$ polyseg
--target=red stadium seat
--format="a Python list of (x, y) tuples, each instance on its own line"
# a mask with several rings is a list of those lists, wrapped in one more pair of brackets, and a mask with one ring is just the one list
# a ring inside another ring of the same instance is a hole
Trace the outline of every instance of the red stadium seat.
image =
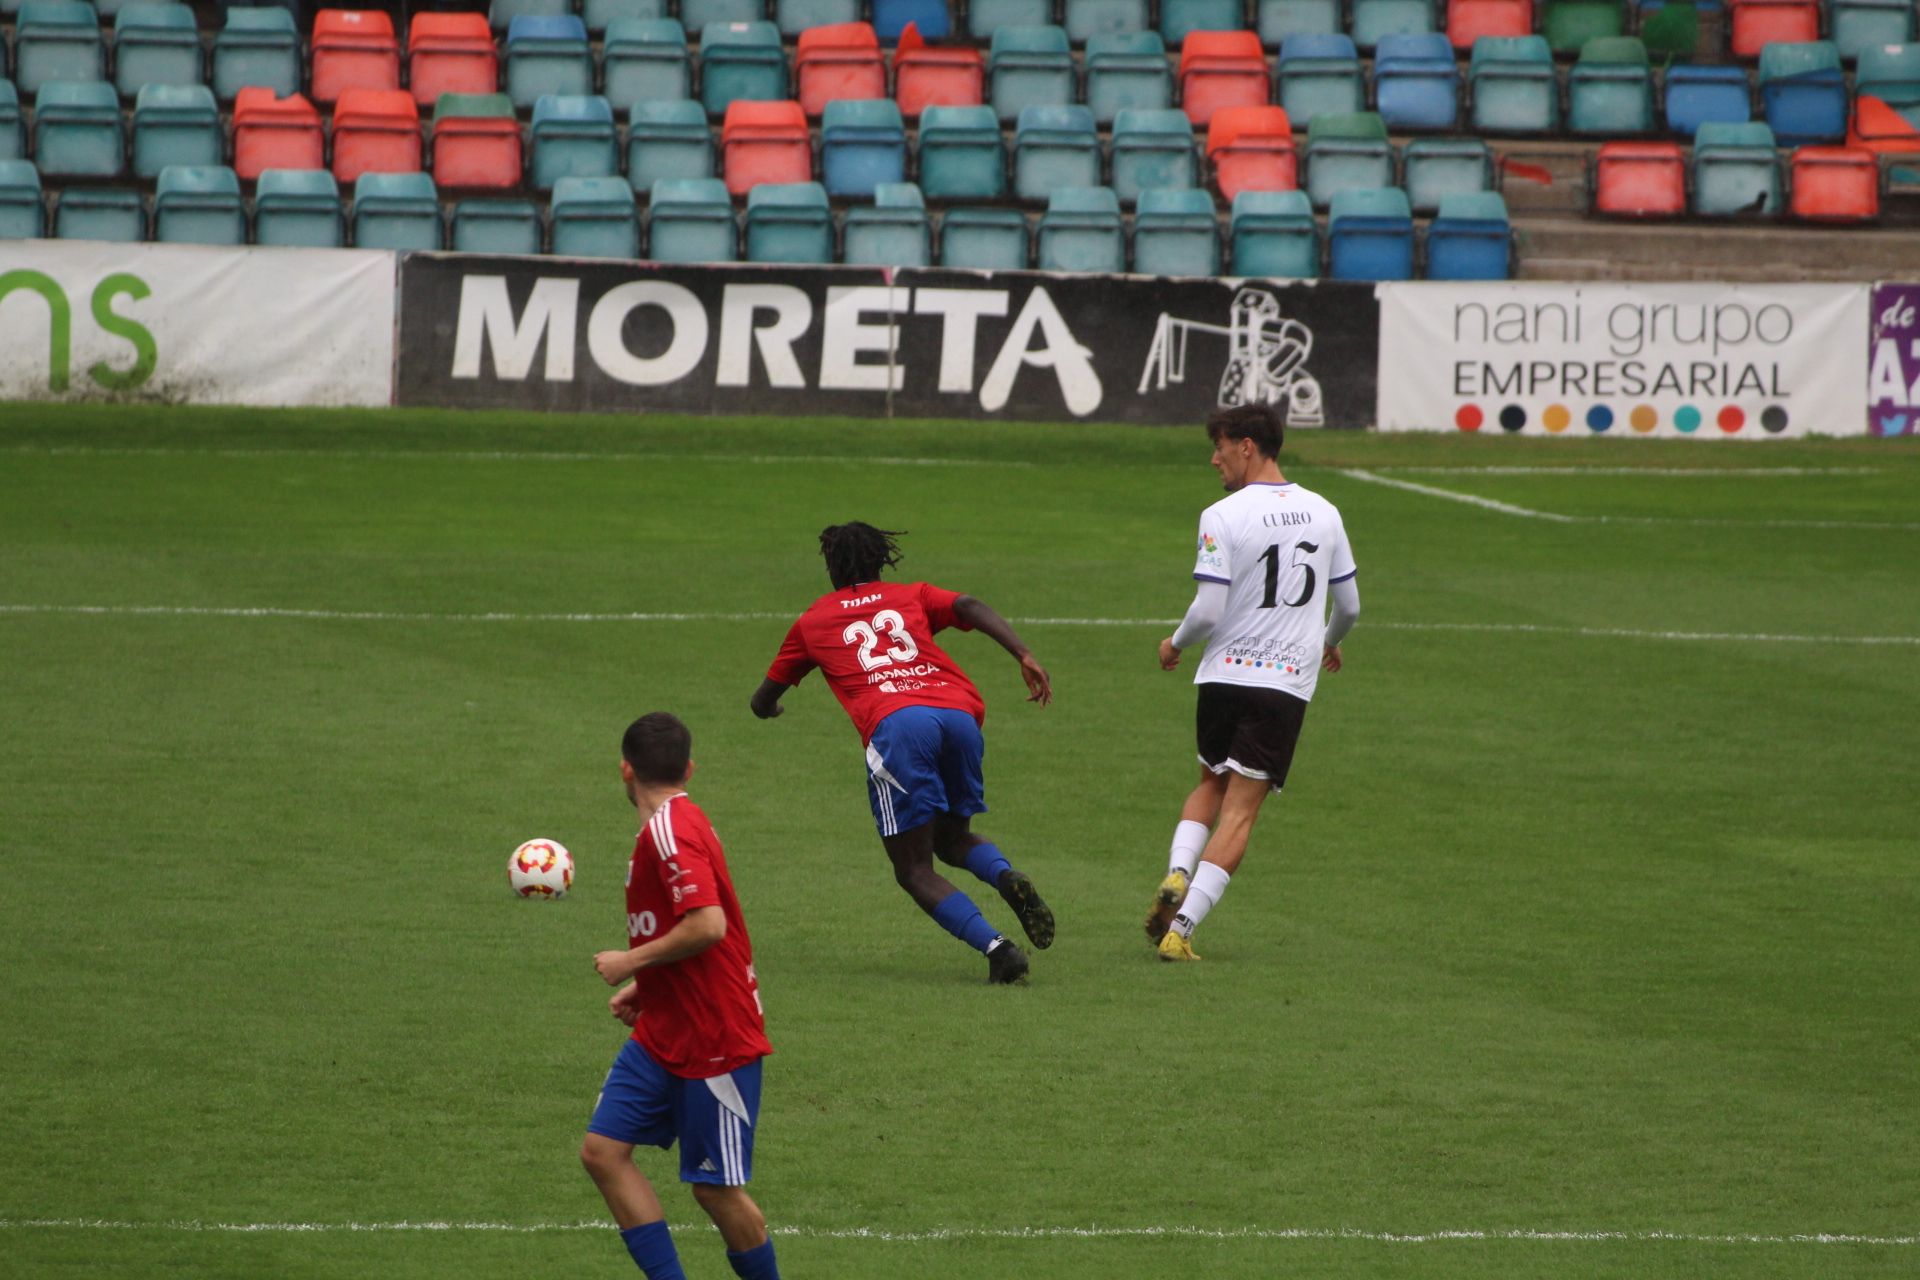
[(310, 92), (314, 102), (331, 104), (349, 89), (389, 90), (398, 88), (400, 79), (400, 54), (390, 17), (385, 11), (323, 9), (316, 14), (313, 29)]
[(1679, 216), (1686, 210), (1686, 160), (1680, 145), (1662, 142), (1609, 142), (1600, 147), (1595, 167), (1594, 212), (1618, 216), (1651, 218)]
[(1797, 218), (1828, 222), (1866, 222), (1879, 218), (1880, 169), (1873, 152), (1848, 147), (1806, 146), (1794, 151), (1790, 163), (1791, 185), (1790, 212)]
[(1815, 0), (1730, 0), (1730, 49), (1736, 57), (1756, 59), (1765, 44), (1775, 42), (1809, 42), (1820, 40), (1820, 22), (1819, 7)]
[(1277, 105), (1223, 107), (1214, 113), (1208, 127), (1206, 148), (1219, 192), (1229, 205), (1238, 192), (1250, 190), (1297, 190), (1297, 154), (1287, 113)]
[(934, 48), (926, 46), (911, 23), (900, 37), (894, 58), (895, 96), (903, 116), (913, 120), (928, 106), (980, 106), (984, 102), (985, 68), (980, 51), (969, 48)]
[(798, 39), (796, 58), (797, 97), (808, 117), (818, 117), (828, 101), (844, 99), (871, 99), (887, 97), (886, 69), (873, 27), (865, 22), (823, 25), (802, 32)]
[(1877, 155), (1894, 154), (1910, 154), (1920, 152), (1920, 130), (1882, 99), (1872, 95), (1861, 95), (1856, 102), (1846, 141), (1846, 147), (1871, 151)]
[(325, 134), (319, 111), (299, 93), (279, 100), (270, 88), (250, 87), (238, 90), (233, 117), (233, 148), (235, 173), (244, 181), (253, 181), (266, 169), (325, 169)]
[(410, 26), (408, 44), (409, 85), (418, 106), (430, 109), (442, 93), (491, 94), (498, 89), (497, 52), (485, 14), (423, 12), (415, 15)]
[(1225, 107), (1266, 105), (1271, 97), (1267, 67), (1259, 36), (1251, 30), (1190, 32), (1182, 45), (1179, 72), (1183, 108), (1195, 125), (1208, 125), (1216, 111)]
[(421, 133), (417, 105), (410, 94), (402, 90), (348, 89), (340, 97), (333, 118), (333, 172), (337, 181), (346, 186), (366, 172), (412, 172), (421, 170)]
[(521, 184), (523, 160), (523, 135), (509, 97), (502, 94), (444, 96), (438, 103), (433, 119), (432, 175), (437, 189), (516, 190)]
[(757, 185), (803, 183), (813, 180), (812, 152), (807, 120), (798, 102), (736, 100), (728, 105), (722, 124), (722, 162), (724, 182), (730, 194), (741, 195)]
[(1449, 0), (1447, 7), (1447, 35), (1455, 49), (1470, 49), (1477, 39), (1488, 36), (1511, 37), (1531, 35), (1534, 29), (1532, 0)]

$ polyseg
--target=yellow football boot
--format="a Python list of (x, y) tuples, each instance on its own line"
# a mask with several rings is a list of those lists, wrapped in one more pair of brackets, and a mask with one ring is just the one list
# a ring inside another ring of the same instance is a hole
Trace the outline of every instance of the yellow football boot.
[(1146, 935), (1150, 944), (1158, 944), (1166, 933), (1188, 891), (1190, 880), (1185, 872), (1176, 869), (1170, 871), (1157, 888), (1149, 913), (1144, 923)]
[(1160, 940), (1158, 947), (1158, 953), (1161, 960), (1168, 962), (1196, 961), (1202, 959), (1193, 949), (1189, 938), (1169, 929)]

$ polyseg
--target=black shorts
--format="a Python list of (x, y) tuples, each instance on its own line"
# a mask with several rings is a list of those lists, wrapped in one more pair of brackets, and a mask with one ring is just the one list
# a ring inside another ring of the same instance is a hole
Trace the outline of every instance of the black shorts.
[(1196, 720), (1197, 749), (1201, 762), (1216, 775), (1230, 770), (1251, 778), (1267, 781), (1273, 791), (1281, 790), (1290, 768), (1308, 703), (1297, 696), (1276, 689), (1212, 682), (1199, 684)]

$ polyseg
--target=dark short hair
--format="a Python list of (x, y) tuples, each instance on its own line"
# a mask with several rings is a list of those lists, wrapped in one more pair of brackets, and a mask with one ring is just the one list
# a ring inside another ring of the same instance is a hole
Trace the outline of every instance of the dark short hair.
[(626, 729), (622, 742), (622, 755), (640, 781), (658, 784), (677, 784), (685, 778), (690, 758), (692, 738), (690, 731), (680, 719), (670, 713), (657, 711), (641, 716)]
[(1215, 410), (1207, 419), (1206, 426), (1209, 437), (1217, 446), (1223, 438), (1252, 440), (1264, 458), (1276, 458), (1281, 451), (1284, 434), (1283, 421), (1279, 412), (1270, 404), (1250, 404)]
[(882, 530), (864, 522), (854, 521), (826, 528), (819, 534), (819, 545), (834, 587), (841, 588), (878, 579), (883, 569), (898, 564), (900, 557), (896, 541), (903, 531)]

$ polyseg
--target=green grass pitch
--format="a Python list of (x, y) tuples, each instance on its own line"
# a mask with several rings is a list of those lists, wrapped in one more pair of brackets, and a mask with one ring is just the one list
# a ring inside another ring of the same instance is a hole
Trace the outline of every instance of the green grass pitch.
[[(1920, 638), (1920, 451), (1910, 442), (1783, 442), (1760, 446), (1296, 434), (1282, 464), (1343, 507), (1360, 564), (1365, 616), (1313, 705), (1289, 791), (1263, 815), (1242, 874), (1198, 936), (1199, 966), (1159, 965), (1138, 929), (1192, 765), (1190, 677), (1158, 672), (1152, 650), (1187, 603), (1194, 519), (1219, 494), (1198, 429), (11, 407), (0, 413), (0, 816), (9, 853), (0, 922), (0, 1276), (412, 1277), (636, 1275), (575, 1155), (598, 1084), (621, 1039), (589, 957), (622, 937), (621, 879), (635, 824), (617, 783), (617, 734), (640, 711), (674, 709), (696, 733), (696, 793), (726, 842), (754, 940), (773, 1041), (754, 1182), (789, 1277), (1912, 1276), (1920, 1267), (1920, 1022), (1915, 1022)], [(826, 586), (813, 534), (848, 517), (908, 530), (902, 574), (977, 593), (1017, 623), (1056, 677), (1056, 706), (1025, 706), (1013, 663), (979, 636), (950, 645), (988, 697), (988, 832), (1058, 909), (1061, 936), (1024, 989), (1001, 989), (894, 888), (867, 813), (857, 738), (815, 677), (767, 724), (746, 709), (789, 618)], [(580, 872), (569, 901), (528, 905), (507, 894), (505, 856), (536, 834), (568, 843)], [(720, 1247), (661, 1153), (645, 1153), (694, 1277), (727, 1276)]]

